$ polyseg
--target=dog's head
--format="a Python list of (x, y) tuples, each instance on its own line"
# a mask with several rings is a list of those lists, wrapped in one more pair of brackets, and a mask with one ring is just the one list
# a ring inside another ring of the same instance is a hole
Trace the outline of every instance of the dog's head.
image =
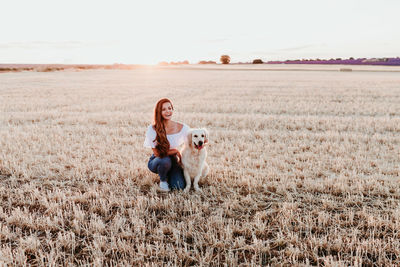
[(203, 128), (204, 129), (193, 129), (189, 131), (188, 136), (188, 142), (190, 147), (193, 147), (199, 150), (200, 150), (208, 143), (209, 135), (207, 130)]

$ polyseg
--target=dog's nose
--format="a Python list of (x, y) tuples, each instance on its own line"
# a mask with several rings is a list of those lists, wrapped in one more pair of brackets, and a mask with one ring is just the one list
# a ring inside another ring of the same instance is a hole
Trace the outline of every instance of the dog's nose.
[(202, 146), (203, 145), (203, 141), (199, 141), (199, 146)]

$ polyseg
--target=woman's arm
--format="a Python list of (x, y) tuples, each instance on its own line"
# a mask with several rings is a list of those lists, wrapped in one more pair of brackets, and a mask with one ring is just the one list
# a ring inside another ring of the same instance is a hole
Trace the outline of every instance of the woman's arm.
[(180, 152), (176, 149), (171, 149), (168, 151), (168, 155), (180, 154)]
[[(169, 150), (167, 155), (170, 156), (168, 155), (173, 155), (178, 154), (178, 157), (180, 157), (180, 153), (179, 150), (175, 149), (171, 149)], [(152, 148), (153, 154), (157, 157), (159, 157), (160, 156), (158, 150), (156, 148)]]

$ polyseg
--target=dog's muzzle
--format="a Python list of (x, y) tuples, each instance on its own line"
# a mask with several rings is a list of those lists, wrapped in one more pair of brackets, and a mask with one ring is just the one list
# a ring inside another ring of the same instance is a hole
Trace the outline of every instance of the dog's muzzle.
[(200, 140), (198, 144), (196, 144), (194, 143), (196, 149), (201, 150), (204, 146), (203, 147), (203, 142), (201, 141)]

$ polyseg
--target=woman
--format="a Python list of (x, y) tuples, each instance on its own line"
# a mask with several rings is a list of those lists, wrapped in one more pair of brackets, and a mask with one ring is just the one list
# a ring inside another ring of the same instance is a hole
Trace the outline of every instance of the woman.
[(177, 148), (184, 143), (186, 137), (189, 130), (188, 126), (184, 124), (176, 122), (172, 120), (173, 110), (173, 104), (169, 99), (163, 98), (157, 102), (154, 111), (154, 124), (149, 126), (146, 133), (146, 137), (143, 146), (151, 148), (153, 153), (148, 162), (148, 168), (153, 172), (158, 174), (160, 178), (160, 190), (165, 191), (170, 191), (170, 188), (175, 189), (184, 189), (185, 185), (185, 180), (183, 175), (183, 171), (179, 164), (181, 156)]

